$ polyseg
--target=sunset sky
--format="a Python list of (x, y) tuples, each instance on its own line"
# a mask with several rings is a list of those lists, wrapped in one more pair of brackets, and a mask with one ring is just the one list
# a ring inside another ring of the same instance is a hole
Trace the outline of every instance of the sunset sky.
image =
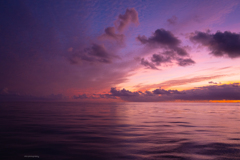
[(69, 1), (55, 0), (41, 0), (37, 1), (27, 0), (8, 0), (0, 2), (0, 23), (0, 101), (39, 100), (82, 101), (210, 101), (240, 100), (240, 1), (201, 0), (197, 1), (162, 0), (123, 0), (119, 1), (89, 0), (73, 0)]

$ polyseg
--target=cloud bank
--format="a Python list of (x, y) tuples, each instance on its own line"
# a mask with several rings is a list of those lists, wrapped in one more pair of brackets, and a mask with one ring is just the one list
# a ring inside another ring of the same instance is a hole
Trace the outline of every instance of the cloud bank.
[[(214, 85), (199, 87), (197, 87), (193, 89), (181, 91), (175, 90), (167, 90), (159, 88), (152, 91), (147, 91), (143, 92), (141, 91), (137, 91), (133, 92), (125, 89), (118, 90), (115, 88), (111, 88), (109, 94), (104, 94), (94, 95), (97, 99), (104, 98), (110, 98), (115, 99), (119, 98), (124, 101), (142, 102), (155, 101), (160, 101), (158, 102), (165, 101), (187, 100), (193, 101), (200, 100), (239, 100), (240, 98), (240, 87), (239, 83), (233, 83), (235, 84)], [(94, 99), (93, 96), (87, 96), (83, 94), (84, 95), (75, 96), (75, 99), (85, 99), (89, 98), (90, 99)]]

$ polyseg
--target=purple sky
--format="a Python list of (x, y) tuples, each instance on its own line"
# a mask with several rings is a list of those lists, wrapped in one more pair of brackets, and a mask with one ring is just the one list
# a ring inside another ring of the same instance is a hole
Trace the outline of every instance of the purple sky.
[(195, 1), (162, 1), (158, 0), (140, 1), (122, 1), (79, 1), (43, 0), (39, 1), (25, 0), (8, 0), (0, 2), (0, 17), (1, 21), (0, 30), (0, 90), (0, 101), (6, 100), (10, 101), (17, 100), (49, 100), (80, 101), (84, 100), (95, 101), (137, 101), (216, 100), (240, 100), (240, 87), (239, 83), (240, 77), (240, 1), (207, 1), (203, 0)]

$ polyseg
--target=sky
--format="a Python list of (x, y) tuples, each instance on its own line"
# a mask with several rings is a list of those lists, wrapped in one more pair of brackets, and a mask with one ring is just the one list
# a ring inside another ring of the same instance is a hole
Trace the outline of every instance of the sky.
[(239, 102), (240, 98), (240, 17), (240, 2), (232, 0), (226, 1), (216, 0), (181, 0), (118, 0), (114, 1), (106, 0), (68, 0), (42, 0), (38, 1), (26, 0), (9, 0), (0, 2), (0, 88), (0, 101), (45, 101), (101, 101), (106, 102), (132, 101), (136, 102), (179, 101)]

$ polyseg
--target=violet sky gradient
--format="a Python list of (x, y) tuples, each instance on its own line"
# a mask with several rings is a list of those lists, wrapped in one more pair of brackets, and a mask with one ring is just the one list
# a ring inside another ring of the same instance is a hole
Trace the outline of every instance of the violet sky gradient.
[(9, 0), (0, 2), (0, 17), (1, 21), (0, 32), (0, 101), (39, 100), (86, 101), (164, 101), (187, 100), (240, 100), (236, 94), (240, 93), (239, 83), (240, 79), (240, 2), (236, 0), (225, 1), (185, 0), (181, 1), (175, 0), (162, 1), (156, 0), (123, 0), (119, 1), (101, 0), (97, 1), (61, 0), (43, 0), (39, 1), (25, 0)]

